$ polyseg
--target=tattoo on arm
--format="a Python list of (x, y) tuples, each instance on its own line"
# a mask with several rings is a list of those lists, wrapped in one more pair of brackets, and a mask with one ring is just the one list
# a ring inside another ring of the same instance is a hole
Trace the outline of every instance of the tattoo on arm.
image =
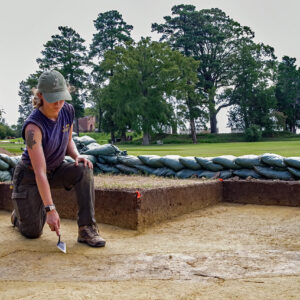
[(36, 143), (36, 141), (34, 139), (34, 131), (32, 130), (28, 130), (26, 134), (26, 143), (29, 148), (32, 149), (32, 148)]

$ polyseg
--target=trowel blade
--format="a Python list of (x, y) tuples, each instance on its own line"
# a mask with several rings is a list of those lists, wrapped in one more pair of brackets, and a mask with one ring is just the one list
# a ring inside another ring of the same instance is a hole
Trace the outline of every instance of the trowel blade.
[(66, 243), (65, 243), (61, 241), (60, 242), (60, 237), (61, 237), (59, 234), (59, 239), (57, 245), (58, 249), (65, 253), (66, 253)]

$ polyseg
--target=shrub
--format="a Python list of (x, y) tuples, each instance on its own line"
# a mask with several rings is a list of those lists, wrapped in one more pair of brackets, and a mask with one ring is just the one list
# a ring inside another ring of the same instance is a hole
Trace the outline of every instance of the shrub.
[(262, 134), (262, 132), (259, 126), (255, 125), (251, 125), (250, 127), (245, 130), (245, 137), (246, 141), (251, 142), (257, 141), (261, 140)]

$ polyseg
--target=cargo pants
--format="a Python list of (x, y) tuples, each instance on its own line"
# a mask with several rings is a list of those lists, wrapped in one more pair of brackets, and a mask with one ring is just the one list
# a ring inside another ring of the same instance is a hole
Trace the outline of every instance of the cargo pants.
[[(35, 174), (31, 167), (24, 164), (21, 160), (15, 168), (13, 178), (13, 187), (12, 200), (17, 218), (17, 226), (22, 235), (28, 238), (38, 238), (42, 233), (43, 228), (46, 221), (46, 213), (43, 202), (39, 193), (35, 178)], [(93, 171), (88, 166), (84, 167), (83, 163), (79, 163), (78, 166), (70, 162), (62, 162), (62, 164), (54, 170), (46, 172), (49, 183), (51, 189), (59, 188), (63, 188), (67, 190), (75, 189), (78, 207), (78, 216), (77, 220), (78, 226), (91, 225), (96, 223), (94, 216), (95, 197)]]

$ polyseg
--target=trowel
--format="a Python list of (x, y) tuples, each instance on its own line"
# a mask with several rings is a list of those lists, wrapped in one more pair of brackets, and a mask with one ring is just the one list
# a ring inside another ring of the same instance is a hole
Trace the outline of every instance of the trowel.
[(59, 235), (59, 237), (57, 245), (58, 249), (65, 253), (66, 253), (66, 243), (63, 242), (59, 239), (61, 239), (61, 235)]

